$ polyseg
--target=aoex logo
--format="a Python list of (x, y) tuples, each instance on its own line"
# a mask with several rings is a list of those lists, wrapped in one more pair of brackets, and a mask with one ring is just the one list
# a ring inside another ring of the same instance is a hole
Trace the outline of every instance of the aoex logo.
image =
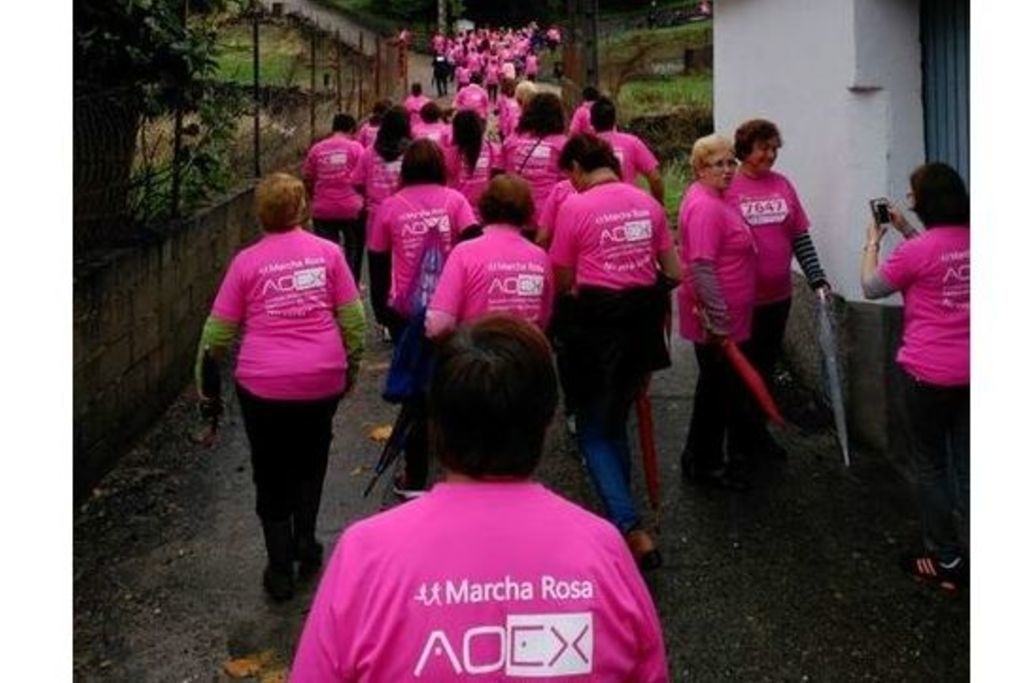
[(459, 675), (485, 675), (502, 671), (505, 676), (541, 678), (592, 673), (593, 665), (593, 636), (592, 613), (519, 615), (507, 615), (505, 625), (484, 625), (467, 628), (460, 634), (438, 629), (430, 633), (414, 670), (416, 678), (449, 671)]
[(323, 266), (314, 268), (299, 270), (266, 281), (261, 294), (265, 295), (269, 292), (297, 292), (326, 286), (326, 270)]
[(630, 221), (626, 222), (619, 226), (602, 230), (600, 236), (600, 241), (603, 246), (606, 242), (621, 243), (629, 243), (642, 241), (651, 239), (652, 233), (652, 225), (650, 220), (644, 219), (645, 220)]
[(525, 297), (541, 297), (543, 293), (544, 279), (542, 275), (528, 274), (521, 274), (513, 276), (494, 278), (488, 290), (488, 294), (500, 293), (506, 295)]

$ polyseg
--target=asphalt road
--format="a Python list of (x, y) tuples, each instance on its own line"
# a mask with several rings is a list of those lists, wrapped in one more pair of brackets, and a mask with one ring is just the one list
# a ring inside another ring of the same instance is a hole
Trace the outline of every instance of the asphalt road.
[[(691, 408), (696, 366), (689, 344), (673, 340), (673, 367), (656, 375), (652, 388), (663, 500), (658, 538), (667, 563), (648, 578), (661, 617), (674, 681), (955, 681), (969, 678), (969, 593), (954, 599), (903, 577), (894, 563), (900, 552), (916, 544), (917, 530), (912, 494), (906, 480), (877, 455), (854, 449), (852, 469), (843, 469), (833, 435), (795, 386), (783, 391), (783, 408), (797, 424), (777, 433), (790, 452), (789, 462), (759, 468), (754, 490), (745, 494), (705, 491), (681, 481), (678, 459)], [(304, 585), (295, 600), (278, 606), (263, 596), (260, 580), (264, 557), (245, 438), (237, 406), (231, 401), (219, 441), (209, 449), (190, 443), (189, 434), (198, 426), (188, 390), (129, 456), (98, 486), (91, 499), (76, 512), (74, 524), (74, 673), (79, 681), (231, 681), (226, 666), (254, 673), (243, 680), (282, 681), (315, 586)], [(359, 385), (339, 409), (319, 527), (321, 539), (331, 545), (347, 523), (378, 511), (386, 496), (361, 497), (381, 445), (369, 439), (370, 430), (393, 419), (397, 410), (378, 399), (391, 347), (374, 338)], [(571, 440), (559, 418), (552, 428), (539, 478), (553, 489), (594, 510), (595, 502)], [(637, 463), (636, 499), (645, 500), (642, 472)]]

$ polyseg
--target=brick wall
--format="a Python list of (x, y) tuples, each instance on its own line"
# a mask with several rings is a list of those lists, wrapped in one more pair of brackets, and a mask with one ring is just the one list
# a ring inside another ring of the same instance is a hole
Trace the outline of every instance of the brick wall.
[(127, 249), (111, 250), (75, 257), (73, 321), (74, 500), (81, 501), (144, 429), (151, 425), (189, 382), (200, 331), (228, 262), (240, 247), (256, 238), (259, 232), (252, 205), (252, 186), (231, 195), (217, 205), (198, 214), (151, 243)]

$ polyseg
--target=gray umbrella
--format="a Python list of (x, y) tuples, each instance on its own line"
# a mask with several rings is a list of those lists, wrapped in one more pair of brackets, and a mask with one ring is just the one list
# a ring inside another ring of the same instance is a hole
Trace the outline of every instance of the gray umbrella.
[(836, 327), (829, 296), (824, 290), (820, 290), (817, 303), (818, 341), (822, 351), (823, 375), (836, 426), (837, 434), (845, 466), (849, 467), (850, 463), (847, 427), (836, 341)]

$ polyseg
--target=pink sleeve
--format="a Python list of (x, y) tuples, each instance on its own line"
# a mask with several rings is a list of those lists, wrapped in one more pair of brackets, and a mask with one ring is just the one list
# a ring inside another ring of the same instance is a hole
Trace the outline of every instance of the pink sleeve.
[(638, 172), (645, 175), (651, 173), (658, 168), (658, 160), (643, 141), (638, 138), (633, 138), (634, 156), (634, 166)]
[(456, 195), (456, 204), (454, 218), (454, 226), (457, 234), (461, 233), (462, 231), (471, 226), (479, 223), (468, 200), (460, 193)]
[(244, 320), (246, 311), (246, 299), (244, 291), (243, 279), (244, 261), (240, 253), (232, 260), (230, 264), (213, 303), (211, 314), (227, 322), (240, 323)]
[(672, 239), (672, 235), (668, 228), (666, 212), (658, 205), (653, 211), (653, 224), (654, 232), (653, 237), (655, 252), (659, 254), (674, 247)]
[(314, 159), (315, 146), (312, 146), (308, 152), (302, 167), (302, 174), (304, 178), (310, 181), (315, 181), (316, 177), (316, 165)]
[(352, 182), (353, 186), (361, 186), (365, 187), (366, 181), (367, 168), (370, 155), (362, 152), (359, 156), (352, 174)]
[(361, 297), (350, 269), (342, 254), (340, 248), (336, 248), (331, 251), (332, 268), (337, 275), (334, 279), (334, 300), (333, 304), (335, 308), (354, 302)]
[(554, 303), (556, 285), (553, 268), (550, 258), (545, 259), (544, 290), (540, 314), (540, 326), (542, 330), (547, 330), (551, 319)]
[(634, 597), (639, 610), (637, 617), (636, 631), (638, 646), (636, 667), (630, 680), (645, 681), (653, 683), (669, 683), (666, 651), (659, 618), (648, 589), (634, 564), (629, 562), (628, 555), (624, 560), (624, 567), (628, 567), (627, 583), (629, 591)]
[(706, 203), (692, 208), (689, 212), (684, 223), (681, 215), (680, 224), (680, 240), (688, 261), (701, 260), (713, 260), (717, 257), (721, 242), (720, 238), (722, 223), (718, 207)]
[(787, 178), (786, 185), (790, 196), (791, 214), (791, 218), (790, 222), (792, 230), (791, 236), (795, 237), (808, 231), (810, 223), (797, 193), (795, 189)]
[(577, 252), (575, 236), (573, 228), (575, 213), (567, 206), (563, 205), (557, 216), (556, 223), (553, 233), (553, 239), (548, 252), (553, 266), (568, 268), (575, 268), (577, 264)]
[(907, 248), (912, 242), (904, 242), (898, 246), (878, 269), (877, 274), (894, 288), (901, 291), (906, 289), (913, 279), (915, 270), (914, 263), (915, 259), (911, 249)]

